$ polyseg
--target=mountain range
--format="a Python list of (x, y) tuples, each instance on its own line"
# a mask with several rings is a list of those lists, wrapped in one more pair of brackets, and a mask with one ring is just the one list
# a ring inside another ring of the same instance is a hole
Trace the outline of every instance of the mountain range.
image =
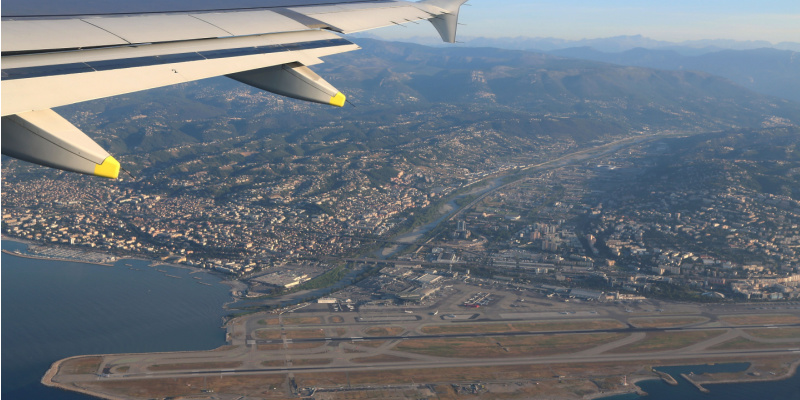
[(621, 52), (602, 52), (590, 47), (576, 47), (552, 51), (547, 54), (581, 59), (598, 61), (622, 65), (672, 70), (687, 70), (702, 71), (726, 78), (746, 88), (765, 94), (781, 97), (800, 102), (800, 53), (794, 51), (765, 48), (742, 50), (723, 50), (696, 55), (685, 55), (675, 50), (635, 48)]
[[(710, 129), (717, 124), (736, 126), (755, 126), (775, 117), (795, 121), (799, 104), (773, 97), (760, 95), (730, 81), (708, 73), (696, 71), (676, 71), (615, 65), (538, 53), (490, 48), (431, 48), (405, 43), (359, 40), (362, 51), (329, 57), (327, 62), (316, 68), (333, 82), (367, 96), (370, 102), (401, 102), (406, 101), (481, 104), (485, 107), (501, 107), (534, 115), (545, 115), (569, 118), (593, 118), (597, 120), (613, 121), (633, 130), (646, 128), (671, 129), (697, 127)], [(772, 70), (764, 69), (759, 74), (770, 75)]]
[[(577, 47), (590, 47), (603, 52), (620, 52), (638, 48), (669, 50), (675, 51), (684, 55), (695, 55), (724, 50), (747, 50), (763, 48), (772, 48), (782, 50), (800, 51), (800, 42), (781, 42), (776, 44), (766, 41), (755, 40), (751, 41), (743, 41), (727, 39), (710, 39), (673, 42), (653, 39), (640, 35), (627, 35), (611, 37), (573, 40), (548, 37), (500, 37), (494, 38), (459, 35), (459, 46), (466, 47), (488, 47), (539, 52), (546, 52)], [(437, 39), (429, 36), (414, 36), (396, 40), (404, 42), (419, 44), (436, 47), (451, 46), (443, 43)], [(373, 33), (359, 33), (354, 36), (376, 39), (381, 37)]]
[[(153, 166), (166, 167), (172, 162), (195, 162), (202, 156), (222, 158), (216, 165), (223, 165), (245, 148), (263, 162), (279, 162), (282, 158), (324, 153), (345, 154), (350, 151), (414, 151), (415, 146), (427, 146), (447, 156), (496, 158), (533, 149), (546, 143), (571, 143), (580, 146), (589, 142), (649, 132), (700, 132), (800, 124), (800, 103), (761, 94), (706, 72), (665, 70), (617, 65), (532, 52), (487, 48), (433, 48), (411, 44), (358, 39), (363, 50), (327, 57), (325, 63), (312, 68), (347, 95), (356, 107), (336, 109), (279, 97), (222, 77), (62, 107), (59, 112), (88, 133), (114, 154), (135, 160), (135, 173)], [(462, 143), (449, 151), (441, 143)]]
[[(677, 43), (656, 40), (638, 35), (593, 39), (571, 40), (551, 38), (487, 38), (481, 37), (463, 39), (462, 47), (486, 47), (528, 51), (580, 59), (605, 62), (620, 65), (672, 70), (688, 70), (701, 71), (729, 79), (740, 85), (760, 93), (800, 101), (800, 43), (786, 42), (775, 44), (763, 41), (707, 40), (686, 41)], [(416, 37), (403, 40), (413, 43), (440, 46), (428, 38)]]

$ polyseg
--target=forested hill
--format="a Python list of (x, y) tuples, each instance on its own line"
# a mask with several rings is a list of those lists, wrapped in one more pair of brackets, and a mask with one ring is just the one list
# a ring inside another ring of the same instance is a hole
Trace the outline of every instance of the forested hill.
[(741, 128), (757, 128), (800, 123), (800, 104), (752, 92), (727, 80), (707, 73), (659, 70), (564, 58), (536, 53), (486, 48), (433, 48), (410, 44), (357, 39), (363, 50), (328, 57), (313, 69), (343, 91), (356, 106), (337, 109), (274, 96), (226, 78), (218, 78), (62, 107), (61, 112), (117, 155), (140, 159), (134, 169), (140, 171), (157, 162), (161, 168), (172, 159), (195, 160), (198, 155), (224, 153), (246, 143), (261, 160), (275, 161), (287, 156), (301, 156), (309, 152), (341, 154), (352, 150), (379, 151), (425, 143), (458, 132), (465, 135), (490, 132), (494, 139), (476, 138), (475, 150), (483, 157), (500, 156), (510, 148), (534, 149), (543, 141), (563, 141), (581, 144), (604, 138), (659, 131), (701, 132)]

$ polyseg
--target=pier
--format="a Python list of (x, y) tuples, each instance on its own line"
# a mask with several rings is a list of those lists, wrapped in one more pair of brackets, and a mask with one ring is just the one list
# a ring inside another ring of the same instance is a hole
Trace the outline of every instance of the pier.
[(686, 374), (681, 373), (681, 377), (683, 378), (696, 387), (700, 392), (705, 393), (710, 393), (710, 391), (704, 387), (699, 383), (698, 383), (693, 380)]

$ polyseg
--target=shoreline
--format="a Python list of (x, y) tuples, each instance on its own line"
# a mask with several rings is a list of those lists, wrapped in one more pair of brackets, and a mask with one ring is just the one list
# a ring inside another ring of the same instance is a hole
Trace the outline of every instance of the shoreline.
[[(97, 354), (72, 356), (54, 362), (41, 379), (43, 385), (64, 390), (79, 392), (93, 397), (112, 400), (133, 400), (133, 397), (122, 397), (112, 394), (91, 392), (83, 388), (53, 381), (63, 363), (74, 359), (86, 357), (104, 357), (108, 355), (135, 355), (143, 353), (122, 353), (118, 354)], [(641, 397), (649, 396), (639, 385), (640, 382), (649, 381), (664, 381), (669, 384), (655, 369), (651, 369), (652, 376), (647, 376), (638, 371), (627, 375), (627, 385), (616, 390), (586, 394), (582, 398), (588, 400), (603, 399), (609, 397), (634, 393)], [(713, 391), (704, 388), (703, 385), (718, 384), (740, 384), (781, 381), (794, 377), (797, 373), (800, 366), (800, 359), (795, 359), (789, 366), (788, 370), (781, 375), (768, 378), (743, 377), (739, 379), (730, 379), (711, 382), (695, 382), (682, 374), (680, 375), (699, 391), (703, 393), (713, 393)], [(681, 366), (685, 364), (667, 364), (653, 367), (652, 368), (675, 366)], [(145, 354), (161, 354), (180, 353), (182, 352), (158, 352)], [(212, 352), (230, 345), (224, 345), (207, 351)], [(757, 361), (745, 361), (752, 365)]]
[[(98, 398), (115, 399), (128, 399), (128, 397), (123, 397), (102, 393), (93, 393), (79, 387), (74, 387), (54, 381), (53, 380), (64, 362), (79, 357), (86, 357), (91, 355), (79, 355), (55, 361), (41, 379), (41, 383), (46, 386), (57, 388), (61, 390), (67, 390)], [(787, 371), (779, 376), (774, 375), (757, 377), (751, 376), (743, 376), (739, 379), (732, 379), (697, 383), (702, 386), (720, 384), (763, 382), (781, 381), (793, 377), (797, 372), (800, 360), (791, 363)], [(638, 384), (643, 381), (660, 379), (658, 377), (641, 375), (636, 376), (628, 375), (628, 385), (617, 390), (587, 395), (586, 399), (596, 399), (623, 394), (636, 393), (641, 396), (646, 394)], [(120, 258), (117, 262), (124, 260), (138, 260), (150, 263), (149, 267), (155, 267), (160, 265), (186, 269), (199, 272), (214, 272), (209, 270), (190, 266), (169, 264), (156, 260), (132, 257)], [(72, 262), (110, 266), (114, 265), (67, 259), (60, 259), (15, 253), (3, 249), (7, 254), (25, 258)], [(232, 288), (237, 283), (243, 283), (237, 280), (226, 280), (224, 275), (214, 273), (215, 276), (219, 276), (223, 279), (219, 282)], [(28, 245), (29, 243), (9, 238), (3, 239)], [(222, 307), (227, 309), (227, 303)]]
[(102, 395), (99, 393), (94, 392), (75, 386), (69, 386), (52, 380), (57, 374), (64, 362), (74, 359), (84, 357), (91, 357), (97, 355), (79, 355), (58, 360), (51, 364), (50, 368), (46, 371), (45, 375), (41, 378), (40, 383), (44, 386), (66, 391), (80, 393), (91, 397), (110, 400), (128, 400), (128, 398), (108, 395)]
[(50, 261), (72, 262), (104, 266), (109, 267), (114, 267), (114, 265), (110, 264), (85, 260), (63, 258), (59, 258), (26, 254), (13, 252), (2, 248), (2, 253), (22, 258)]
[[(231, 279), (231, 276), (209, 269), (200, 268), (193, 266), (178, 264), (167, 263), (158, 259), (135, 256), (124, 256), (120, 257), (114, 256), (116, 259), (115, 263), (131, 260), (147, 262), (149, 267), (153, 268), (163, 266), (190, 270), (194, 273), (200, 272), (204, 272), (220, 278), (222, 280), (218, 283), (228, 286), (230, 289), (232, 300), (226, 305), (239, 300), (232, 293), (237, 289), (241, 290), (242, 286), (247, 289), (247, 284), (237, 279)], [(22, 253), (18, 253), (3, 249), (2, 252), (9, 255), (24, 258), (48, 261), (55, 261), (80, 263), (110, 267), (114, 267), (115, 264), (104, 263), (87, 260), (51, 257)], [(3, 235), (0, 239), (4, 241), (8, 241), (13, 242), (27, 246), (46, 246), (50, 244), (46, 243), (39, 243), (24, 239), (10, 237)], [(96, 251), (96, 253), (112, 255), (106, 252)], [(57, 244), (56, 247), (62, 247)]]
[[(161, 260), (149, 258), (132, 256), (124, 257), (118, 257), (114, 264), (104, 263), (87, 260), (71, 259), (42, 256), (26, 253), (19, 253), (4, 249), (1, 249), (2, 253), (21, 258), (49, 261), (78, 263), (108, 267), (116, 267), (115, 264), (129, 260), (147, 262), (149, 268), (156, 268), (162, 266), (187, 270), (191, 271), (190, 274), (199, 273), (206, 273), (221, 279), (218, 283), (227, 287), (231, 298), (222, 305), (222, 309), (230, 312), (234, 312), (238, 309), (232, 309), (228, 306), (242, 299), (233, 294), (248, 289), (248, 284), (237, 279), (230, 279), (231, 277), (216, 271), (192, 266), (167, 263)], [(26, 251), (28, 246), (46, 246), (48, 243), (39, 243), (24, 239), (13, 238), (3, 235), (2, 240), (13, 242), (26, 246)], [(223, 317), (221, 326), (223, 329), (231, 318)], [(108, 254), (103, 252), (95, 252), (102, 254)], [(166, 274), (164, 275), (175, 278), (173, 276)]]
[(649, 394), (637, 385), (640, 382), (652, 380), (663, 380), (657, 376), (653, 377), (637, 376), (632, 378), (628, 377), (628, 384), (627, 389), (623, 388), (615, 390), (597, 393), (583, 398), (589, 400), (603, 399), (609, 397), (635, 393), (641, 397), (647, 396)]
[[(791, 378), (797, 374), (798, 368), (800, 365), (800, 359), (790, 364), (788, 371), (782, 375), (778, 376), (777, 375), (765, 378), (761, 377), (754, 377), (739, 379), (731, 379), (715, 381), (695, 382), (701, 386), (721, 384), (742, 383), (770, 382), (783, 380)], [(693, 380), (689, 381), (693, 383)]]
[[(710, 389), (706, 388), (707, 385), (742, 384), (764, 382), (772, 382), (790, 379), (796, 375), (800, 366), (800, 359), (791, 363), (787, 372), (779, 376), (775, 376), (767, 378), (753, 377), (743, 377), (740, 379), (729, 379), (716, 381), (698, 382), (683, 374), (680, 375), (701, 393), (714, 393)], [(677, 381), (673, 384), (665, 379), (662, 374), (669, 376), (674, 382), (674, 377), (668, 374), (653, 370), (658, 375), (653, 377), (638, 376), (628, 380), (628, 384), (633, 390), (617, 390), (584, 397), (588, 400), (592, 400), (601, 399), (613, 396), (635, 393), (642, 397), (647, 396), (647, 393), (637, 384), (640, 382), (652, 380), (656, 381), (660, 380), (671, 385), (678, 385)], [(667, 366), (680, 366), (678, 365), (663, 365), (660, 367)], [(753, 362), (750, 361), (752, 367)]]

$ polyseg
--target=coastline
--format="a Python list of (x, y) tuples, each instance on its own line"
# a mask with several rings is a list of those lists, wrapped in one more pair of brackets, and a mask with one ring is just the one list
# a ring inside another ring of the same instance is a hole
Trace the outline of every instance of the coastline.
[[(124, 262), (100, 263), (72, 258), (77, 252), (45, 251), (46, 255), (62, 255), (66, 257), (41, 257), (28, 251), (30, 243), (3, 236), (3, 261), (9, 262), (3, 272), (8, 272), (8, 283), (26, 283), (9, 289), (3, 298), (11, 303), (24, 299), (25, 306), (12, 308), (27, 310), (20, 315), (9, 312), (7, 317), (14, 321), (9, 327), (15, 338), (4, 344), (4, 349), (25, 361), (8, 365), (8, 387), (4, 386), (4, 394), (11, 398), (78, 398), (88, 400), (92, 398), (131, 399), (127, 394), (99, 391), (63, 380), (61, 375), (73, 365), (63, 357), (103, 353), (114, 354), (151, 347), (171, 351), (213, 349), (226, 344), (222, 318), (228, 313), (220, 305), (231, 300), (229, 287), (216, 285), (223, 279), (217, 274), (188, 274), (193, 271), (164, 268), (168, 273), (185, 278), (173, 281), (151, 268), (144, 268), (154, 260), (144, 260), (129, 262), (135, 268), (128, 268)], [(189, 304), (208, 313), (183, 312), (180, 307), (172, 307), (177, 311), (151, 313), (146, 310), (150, 305), (131, 317), (135, 321), (144, 321), (148, 323), (130, 324), (126, 316), (108, 319), (95, 317), (92, 309), (99, 300), (105, 305), (96, 310), (99, 315), (111, 314), (126, 315), (114, 307), (122, 298), (132, 300), (130, 308), (135, 309), (140, 296), (150, 304), (165, 296), (169, 298), (180, 296), (178, 300), (197, 299)], [(46, 340), (60, 340), (58, 347), (49, 344), (39, 345), (27, 336), (41, 323), (29, 311), (44, 308), (43, 315), (56, 317), (60, 324), (75, 322), (74, 326), (44, 329)], [(193, 335), (185, 340), (165, 339), (166, 345), (151, 345), (160, 341), (158, 335), (147, 336), (149, 325), (165, 326), (158, 321), (164, 321), (172, 333), (177, 329), (182, 335)], [(124, 340), (114, 339), (103, 335), (116, 332), (106, 322), (122, 324)], [(30, 287), (57, 288), (46, 292), (47, 296), (40, 296)], [(196, 276), (204, 282), (212, 283), (215, 288), (205, 288), (188, 276)], [(186, 326), (204, 328), (202, 332), (187, 331)], [(93, 335), (100, 339), (97, 343), (83, 338)], [(99, 251), (99, 256), (88, 254), (87, 258), (107, 256)], [(103, 286), (97, 292), (91, 289), (97, 285)], [(22, 298), (14, 295), (18, 292), (26, 292)], [(70, 313), (74, 310), (90, 310), (75, 312), (75, 320)], [(32, 303), (29, 296), (42, 301)], [(108, 288), (120, 286), (120, 292)], [(76, 303), (71, 302), (73, 289)], [(96, 324), (102, 326), (99, 330), (94, 330)], [(93, 329), (85, 334), (86, 326)], [(54, 246), (68, 249), (73, 246)], [(32, 350), (29, 359), (26, 350)], [(120, 295), (107, 301), (109, 296)], [(38, 351), (37, 347), (44, 347), (44, 351)], [(211, 272), (200, 268), (196, 271)]]
[(72, 262), (80, 263), (97, 265), (109, 267), (113, 267), (115, 265), (104, 263), (96, 262), (85, 260), (62, 258), (58, 258), (42, 256), (33, 255), (29, 254), (17, 253), (13, 252), (3, 249), (2, 252), (6, 254), (23, 258), (51, 261)]
[[(48, 256), (38, 255), (29, 253), (28, 249), (33, 246), (64, 248), (66, 247), (58, 244), (54, 246), (49, 243), (41, 243), (22, 238), (10, 237), (6, 235), (1, 235), (0, 240), (5, 241), (14, 242), (26, 246), (25, 253), (21, 253), (13, 252), (3, 249), (2, 252), (7, 254), (24, 258), (52, 261), (74, 262), (97, 265), (113, 267), (113, 264), (77, 258), (50, 257)], [(94, 251), (86, 249), (76, 249), (81, 251), (102, 254), (107, 254), (112, 256), (118, 261), (124, 259), (112, 255), (109, 253), (98, 251)]]
[(693, 380), (689, 380), (690, 382), (694, 382), (698, 385), (703, 386), (708, 385), (740, 383), (770, 382), (783, 380), (791, 378), (797, 373), (798, 367), (800, 367), (800, 360), (797, 360), (789, 365), (787, 372), (779, 376), (763, 377), (754, 377), (739, 379), (730, 379), (715, 381), (704, 381), (698, 382)]
[[(687, 360), (687, 364), (675, 364), (669, 363), (652, 367), (635, 362), (629, 366), (636, 368), (629, 373), (624, 375), (628, 384), (610, 390), (606, 390), (584, 395), (580, 398), (587, 399), (602, 399), (610, 397), (635, 393), (641, 397), (649, 395), (639, 384), (645, 381), (663, 381), (668, 384), (674, 379), (672, 375), (658, 371), (652, 368), (667, 367), (678, 367), (692, 365), (692, 360)], [(741, 378), (734, 378), (710, 382), (694, 382), (683, 374), (679, 374), (684, 378), (700, 392), (713, 394), (714, 390), (704, 390), (703, 385), (712, 384), (741, 384), (779, 381), (788, 379), (795, 376), (800, 366), (800, 359), (795, 358), (790, 362), (783, 365), (788, 367), (782, 375), (766, 377), (753, 377), (741, 376)], [(65, 358), (52, 364), (50, 368), (42, 379), (42, 384), (64, 390), (72, 390), (91, 395), (95, 397), (107, 399), (122, 399), (131, 400), (135, 398), (103, 393), (88, 393), (79, 387), (74, 387), (53, 380), (63, 363), (77, 358), (88, 357), (103, 357), (107, 355), (82, 355)], [(750, 363), (749, 369), (739, 372), (744, 373), (753, 368), (759, 368), (758, 357), (749, 361), (745, 360), (741, 361)], [(620, 374), (608, 377), (614, 379), (623, 379)], [(168, 354), (181, 352), (157, 352), (151, 354)], [(121, 353), (116, 355), (135, 355), (141, 353)], [(206, 351), (213, 352), (229, 345), (225, 345), (215, 349)], [(709, 361), (709, 366), (717, 363)], [(582, 379), (592, 381), (587, 376)]]
[[(91, 357), (103, 357), (111, 355), (126, 355), (134, 356), (142, 354), (168, 354), (193, 353), (196, 351), (188, 350), (185, 351), (168, 351), (141, 353), (124, 353), (102, 354), (91, 354), (70, 356), (53, 362), (46, 372), (39, 381), (42, 385), (55, 388), (61, 390), (76, 392), (97, 398), (112, 400), (124, 400), (139, 399), (134, 397), (124, 397), (101, 393), (93, 392), (77, 386), (72, 386), (52, 380), (58, 373), (63, 363), (76, 359)], [(226, 344), (205, 351), (210, 352), (214, 352), (232, 345), (226, 340)]]
[[(785, 380), (794, 377), (797, 373), (800, 366), (800, 358), (790, 364), (788, 370), (780, 376), (765, 377), (745, 377), (713, 381), (696, 381), (682, 373), (681, 376), (685, 379), (699, 391), (703, 393), (713, 393), (711, 390), (705, 387), (706, 385), (729, 384), (740, 384), (764, 382), (771, 382)], [(635, 393), (642, 397), (649, 395), (637, 383), (652, 380), (661, 380), (673, 386), (678, 384), (674, 377), (666, 373), (653, 370), (655, 376), (651, 377), (642, 376), (628, 377), (628, 385), (632, 388), (628, 389), (620, 389), (603, 393), (599, 393), (585, 397), (588, 400), (601, 399), (614, 396)], [(663, 365), (660, 367), (669, 366), (676, 366), (674, 365)], [(750, 361), (752, 367), (752, 361)]]
[[(57, 388), (61, 390), (67, 390), (99, 398), (115, 399), (128, 399), (128, 397), (123, 397), (102, 393), (91, 393), (79, 387), (73, 387), (67, 384), (63, 384), (52, 380), (57, 374), (63, 362), (76, 358), (87, 356), (81, 355), (55, 361), (41, 379), (41, 383), (46, 386)], [(746, 376), (718, 381), (698, 382), (702, 385), (759, 382), (779, 381), (790, 378), (795, 375), (800, 364), (800, 359), (789, 364), (787, 370), (780, 375)], [(641, 396), (647, 394), (637, 385), (643, 381), (660, 379), (654, 376), (649, 376), (641, 370), (638, 375), (633, 373), (628, 376), (628, 385), (620, 387), (616, 390), (586, 396), (585, 398), (594, 399), (623, 394), (636, 393)], [(191, 270), (213, 272), (198, 267), (160, 263), (156, 265), (162, 265)], [(151, 267), (155, 266), (157, 261), (139, 258), (127, 258), (125, 259), (139, 260), (154, 263)], [(24, 258), (24, 254), (6, 252), (12, 255), (18, 255)], [(221, 283), (231, 286), (231, 281), (221, 281)], [(41, 257), (46, 260), (58, 260), (53, 258)], [(69, 262), (83, 262), (72, 260), (61, 260)], [(35, 255), (28, 258), (39, 258)], [(216, 272), (214, 276), (220, 276)], [(786, 369), (786, 363), (782, 366)], [(6, 238), (5, 240), (15, 240)], [(83, 263), (94, 264), (90, 262)], [(50, 384), (46, 383), (46, 379)]]
[(662, 380), (658, 377), (635, 376), (637, 377), (628, 377), (628, 386), (615, 390), (597, 393), (585, 396), (584, 399), (588, 400), (603, 399), (609, 397), (622, 395), (635, 393), (641, 397), (649, 395), (637, 384), (640, 382), (652, 380)]
[(55, 388), (61, 390), (80, 393), (92, 397), (110, 400), (128, 400), (127, 398), (108, 395), (101, 395), (100, 393), (92, 392), (76, 386), (68, 386), (52, 380), (60, 369), (62, 364), (67, 361), (78, 358), (94, 356), (92, 355), (79, 355), (61, 359), (53, 363), (50, 368), (46, 371), (45, 375), (41, 378), (40, 383), (45, 386)]
[[(133, 260), (147, 262), (149, 263), (148, 267), (153, 267), (164, 266), (185, 269), (195, 272), (205, 272), (221, 278), (220, 283), (230, 287), (232, 299), (228, 304), (237, 301), (237, 297), (233, 296), (233, 292), (242, 290), (248, 288), (247, 284), (237, 279), (231, 279), (231, 276), (209, 269), (200, 268), (193, 266), (167, 263), (158, 259), (134, 256), (125, 256), (119, 257), (115, 256), (117, 262), (128, 260)], [(23, 258), (34, 259), (48, 261), (75, 262), (110, 267), (114, 267), (114, 264), (98, 262), (89, 260), (42, 256), (26, 253), (19, 253), (10, 251), (3, 249), (2, 252), (6, 254)], [(49, 243), (43, 243), (35, 242), (25, 239), (10, 237), (2, 235), (0, 240), (15, 242), (27, 246), (47, 246)], [(100, 251), (96, 251), (96, 253), (105, 254), (110, 254)]]
[[(128, 260), (133, 260), (147, 262), (149, 268), (155, 268), (162, 266), (189, 270), (193, 273), (203, 272), (220, 278), (219, 284), (226, 285), (229, 289), (230, 299), (222, 305), (222, 310), (236, 310), (229, 308), (229, 305), (235, 303), (241, 299), (235, 293), (248, 289), (248, 284), (237, 279), (232, 279), (228, 275), (212, 270), (185, 265), (166, 263), (161, 260), (149, 258), (131, 256), (133, 257), (117, 257), (116, 263)], [(26, 246), (26, 253), (13, 252), (5, 249), (0, 250), (5, 254), (22, 258), (49, 261), (78, 263), (108, 267), (115, 267), (115, 264), (104, 263), (88, 260), (41, 256), (33, 254), (27, 253), (28, 246), (46, 246), (48, 243), (39, 243), (24, 239), (13, 238), (3, 235), (0, 238), (5, 241), (14, 242)], [(230, 317), (223, 317), (222, 322), (222, 328), (230, 321)], [(94, 253), (107, 254), (99, 251)]]

